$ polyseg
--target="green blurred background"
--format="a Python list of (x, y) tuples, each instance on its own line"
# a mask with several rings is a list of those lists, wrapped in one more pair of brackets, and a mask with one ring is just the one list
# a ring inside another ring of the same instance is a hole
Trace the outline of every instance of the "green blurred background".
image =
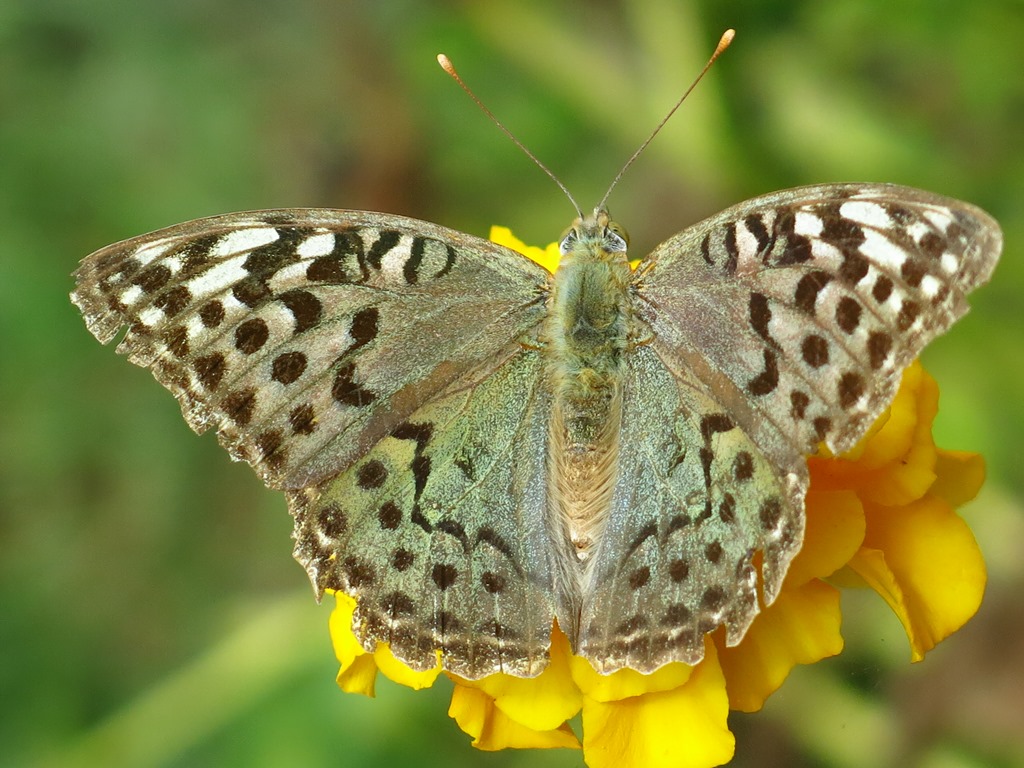
[(879, 600), (856, 594), (845, 602), (847, 651), (836, 659), (797, 671), (758, 716), (734, 716), (738, 766), (1024, 766), (1024, 582), (1020, 387), (1024, 377), (1021, 239), (1024, 231), (1024, 6), (1018, 2), (764, 2), (611, 2), (317, 2), (313, 0), (50, 0), (0, 3), (0, 763), (19, 766), (579, 766), (578, 752), (477, 753), (446, 715), (447, 685), (419, 694), (381, 682), (376, 701), (343, 694), (336, 688), (325, 606), (316, 607), (303, 571), (291, 560), (290, 523), (282, 496), (266, 491), (247, 467), (230, 463), (211, 436), (192, 436), (171, 397), (149, 375), (94, 343), (67, 297), (77, 260), (104, 244), (190, 218), (250, 208), (315, 206), (359, 208), (407, 214), (485, 236), (491, 223), (507, 224), (530, 243), (547, 244), (568, 224), (573, 212), (557, 189), (492, 127), (433, 62), (446, 51), (484, 100), (588, 207), (693, 76), (727, 26), (739, 30), (734, 45), (615, 191), (610, 203), (640, 255), (677, 230), (744, 198), (790, 186), (840, 180), (889, 181), (919, 186), (976, 202), (1003, 222), (1007, 248), (993, 283), (975, 295), (973, 313), (924, 355), (944, 394), (937, 430), (944, 446), (985, 452), (991, 476), (982, 496), (965, 510), (991, 565), (989, 593), (977, 619), (914, 667), (901, 629)]

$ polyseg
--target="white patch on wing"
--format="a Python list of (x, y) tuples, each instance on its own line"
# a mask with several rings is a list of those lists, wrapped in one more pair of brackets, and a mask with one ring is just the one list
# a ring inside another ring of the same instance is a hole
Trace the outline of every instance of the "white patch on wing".
[(739, 258), (744, 260), (756, 258), (758, 249), (758, 240), (751, 232), (742, 220), (735, 225)]
[(844, 203), (840, 207), (840, 214), (849, 219), (860, 224), (878, 229), (890, 229), (893, 222), (883, 207), (873, 202), (862, 200), (852, 200)]
[(136, 303), (143, 293), (142, 287), (134, 284), (125, 289), (125, 290), (119, 297), (120, 303), (126, 306), (131, 306)]
[(332, 232), (314, 234), (301, 242), (296, 249), (298, 254), (302, 258), (314, 258), (326, 255), (332, 252), (335, 246), (336, 238)]
[(169, 248), (173, 242), (173, 238), (162, 238), (162, 239), (149, 243), (141, 247), (133, 254), (133, 258), (139, 261), (142, 266), (147, 265), (165, 253)]
[(943, 234), (947, 231), (951, 221), (951, 217), (949, 211), (945, 209), (924, 209), (923, 214), (924, 218)]
[(932, 232), (931, 228), (925, 223), (920, 221), (916, 221), (906, 226), (906, 233), (912, 238), (915, 243), (919, 243), (924, 236)]
[(941, 282), (934, 276), (929, 274), (923, 276), (919, 288), (924, 295), (929, 298), (936, 296), (941, 286)]
[(873, 229), (864, 229), (865, 240), (858, 249), (877, 264), (892, 272), (898, 272), (907, 258), (906, 251), (895, 244), (888, 238)]
[(276, 291), (291, 283), (293, 284), (303, 279), (309, 267), (309, 263), (300, 261), (291, 263), (286, 265), (274, 273), (269, 282)]
[(824, 264), (840, 264), (842, 260), (842, 251), (833, 244), (821, 239), (811, 239), (811, 246), (812, 255), (815, 261)]
[(813, 237), (818, 237), (823, 229), (823, 223), (821, 218), (816, 214), (805, 211), (798, 210), (795, 214), (794, 232), (798, 235)]
[(226, 315), (239, 312), (243, 313), (247, 313), (250, 311), (249, 307), (244, 304), (234, 297), (232, 293), (226, 293), (220, 300)]
[(412, 244), (411, 238), (407, 236), (403, 236), (395, 247), (385, 253), (381, 261), (381, 273), (387, 278), (391, 280), (399, 280), (404, 281), (404, 267), (410, 256)]
[(197, 338), (207, 330), (200, 316), (197, 314), (189, 317), (186, 326), (188, 337), (190, 339)]
[(152, 327), (156, 326), (164, 317), (164, 313), (162, 309), (150, 305), (144, 309), (139, 314), (139, 319), (144, 325)]
[(250, 274), (243, 266), (247, 256), (243, 254), (234, 258), (216, 264), (193, 280), (188, 282), (187, 286), (194, 297), (203, 296), (224, 291)]
[(279, 239), (279, 235), (276, 229), (272, 227), (261, 227), (239, 229), (229, 232), (221, 238), (211, 252), (212, 258), (221, 258), (241, 252), (248, 251), (261, 246), (266, 245)]

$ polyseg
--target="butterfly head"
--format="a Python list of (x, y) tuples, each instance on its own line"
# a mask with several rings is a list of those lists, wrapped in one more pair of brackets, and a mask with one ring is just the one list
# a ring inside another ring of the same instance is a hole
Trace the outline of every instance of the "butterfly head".
[(625, 254), (628, 249), (629, 238), (624, 228), (612, 220), (606, 209), (599, 207), (589, 216), (577, 218), (559, 241), (559, 249), (562, 256), (566, 257), (581, 251), (597, 251), (606, 254)]

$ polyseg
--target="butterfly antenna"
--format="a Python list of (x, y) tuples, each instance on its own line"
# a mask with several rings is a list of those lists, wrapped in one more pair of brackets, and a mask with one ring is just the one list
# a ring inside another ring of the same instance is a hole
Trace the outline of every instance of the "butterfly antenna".
[(715, 50), (703, 68), (689, 87), (671, 109), (659, 123), (648, 137), (625, 163), (610, 185), (598, 208), (603, 209), (610, 194), (626, 171), (656, 136), (704, 76), (718, 57), (725, 51), (732, 41), (735, 35), (735, 30), (729, 28), (723, 34)]
[(580, 207), (567, 188), (553, 172), (530, 151), (482, 102), (461, 78), (451, 61), (444, 53), (437, 55), (437, 60), (442, 69), (457, 82), (475, 103), (499, 129), (503, 131), (519, 149), (533, 161), (564, 193), (576, 210), (579, 217), (584, 218)]

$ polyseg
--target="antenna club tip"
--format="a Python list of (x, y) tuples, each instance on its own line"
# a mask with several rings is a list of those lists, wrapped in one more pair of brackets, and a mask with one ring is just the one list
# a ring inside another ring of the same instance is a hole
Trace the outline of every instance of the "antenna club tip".
[(736, 34), (734, 29), (730, 28), (725, 31), (721, 37), (715, 53), (718, 54), (725, 50), (732, 42)]
[(450, 59), (443, 53), (439, 53), (436, 58), (438, 63), (441, 67), (443, 69), (451, 75), (454, 71), (454, 67)]

